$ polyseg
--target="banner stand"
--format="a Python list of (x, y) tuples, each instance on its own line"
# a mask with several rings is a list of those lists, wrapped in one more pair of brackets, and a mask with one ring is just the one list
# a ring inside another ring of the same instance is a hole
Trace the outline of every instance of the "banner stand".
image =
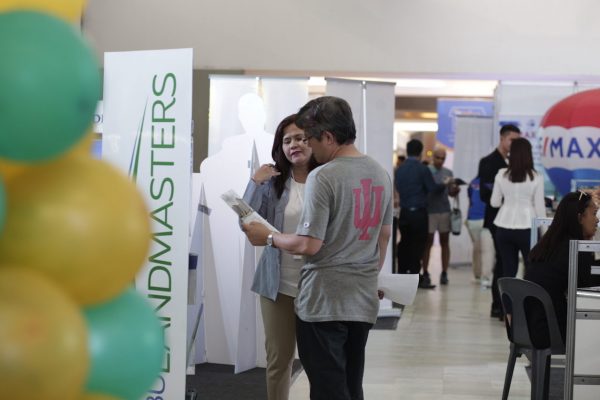
[(104, 112), (103, 157), (129, 175), (144, 195), (152, 223), (152, 245), (145, 264), (136, 277), (136, 288), (153, 307), (163, 325), (165, 336), (165, 355), (162, 371), (146, 397), (176, 400), (185, 399), (188, 271), (191, 171), (191, 129), (193, 53), (191, 49), (105, 53), (104, 72)]

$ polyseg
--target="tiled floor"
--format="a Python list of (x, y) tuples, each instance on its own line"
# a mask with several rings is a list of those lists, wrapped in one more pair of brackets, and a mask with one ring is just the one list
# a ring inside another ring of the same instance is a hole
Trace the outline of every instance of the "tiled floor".
[[(460, 267), (449, 271), (449, 286), (439, 286), (433, 290), (419, 290), (414, 304), (406, 307), (396, 331), (376, 330), (371, 331), (367, 347), (364, 383), (365, 399), (376, 400), (398, 399), (407, 400), (475, 400), (500, 399), (502, 390), (509, 347), (503, 322), (489, 318), (491, 291), (473, 283), (470, 267)], [(529, 399), (530, 384), (524, 369), (525, 362), (524, 358), (517, 360), (509, 400)], [(309, 385), (306, 376), (303, 372), (292, 386), (290, 400), (304, 400), (309, 398)], [(433, 265), (431, 270), (433, 283), (439, 283), (439, 266)], [(439, 255), (432, 252), (432, 260), (439, 260)]]

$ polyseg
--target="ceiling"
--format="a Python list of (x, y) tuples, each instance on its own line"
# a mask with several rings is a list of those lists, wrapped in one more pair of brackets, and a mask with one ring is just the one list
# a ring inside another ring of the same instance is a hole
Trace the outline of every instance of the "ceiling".
[[(495, 88), (498, 82), (494, 80), (435, 79), (412, 79), (408, 78), (396, 79), (388, 79), (357, 77), (346, 77), (342, 78), (372, 82), (390, 82), (395, 83), (395, 108), (396, 130), (408, 132), (433, 132), (437, 130), (437, 98), (481, 98), (488, 99), (493, 97)], [(325, 77), (310, 77), (309, 82), (309, 89), (311, 93), (318, 96), (325, 93), (326, 81)]]
[[(448, 79), (392, 79), (378, 78), (356, 77), (343, 77), (342, 79), (360, 80), (368, 82), (388, 82), (395, 83), (395, 92), (396, 96), (435, 97), (492, 97), (493, 93), (498, 81), (494, 80), (470, 80)], [(309, 79), (309, 87), (312, 92), (321, 93), (325, 92), (326, 79), (323, 77), (316, 77), (314, 76)]]

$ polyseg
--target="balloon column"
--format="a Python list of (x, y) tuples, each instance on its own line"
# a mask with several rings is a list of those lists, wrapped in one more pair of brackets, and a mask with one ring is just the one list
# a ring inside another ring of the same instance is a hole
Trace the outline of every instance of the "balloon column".
[(82, 0), (3, 0), (0, 4), (0, 182), (0, 398), (15, 400), (34, 399), (59, 400), (137, 400), (149, 389), (161, 369), (164, 353), (163, 329), (151, 306), (129, 286), (146, 258), (150, 243), (150, 222), (145, 203), (133, 182), (105, 162), (91, 158), (89, 149), (93, 135), (88, 131), (100, 92), (99, 69), (94, 55), (73, 23), (79, 21), (84, 4)]
[(587, 181), (592, 186), (597, 186), (600, 181), (600, 89), (593, 89), (572, 95), (558, 102), (549, 109), (544, 116), (541, 123), (541, 160), (552, 182), (561, 194), (564, 195), (572, 190), (572, 182), (577, 181)]

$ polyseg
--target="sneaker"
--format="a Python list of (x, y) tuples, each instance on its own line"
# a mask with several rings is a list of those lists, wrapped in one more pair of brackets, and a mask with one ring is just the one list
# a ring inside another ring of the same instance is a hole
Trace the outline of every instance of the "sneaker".
[(486, 277), (482, 277), (480, 282), (482, 287), (486, 289), (491, 288), (492, 283), (490, 279)]
[(427, 289), (432, 289), (436, 286), (431, 284), (431, 280), (429, 274), (424, 274), (419, 276), (419, 283), (418, 287), (420, 288)]
[(503, 320), (503, 315), (502, 310), (494, 308), (492, 308), (490, 313), (490, 317), (493, 318), (497, 318), (501, 320)]
[(447, 272), (442, 272), (440, 278), (440, 284), (443, 285), (447, 285), (449, 281), (447, 276)]

